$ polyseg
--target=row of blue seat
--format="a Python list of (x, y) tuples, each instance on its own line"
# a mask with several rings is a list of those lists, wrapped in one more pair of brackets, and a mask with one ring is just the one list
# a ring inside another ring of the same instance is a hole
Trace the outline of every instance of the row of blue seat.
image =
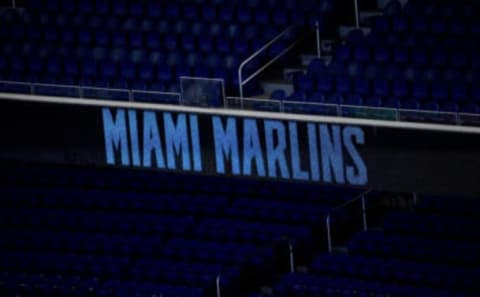
[(12, 229), (7, 231), (2, 231), (2, 237), (0, 240), (0, 249), (4, 251), (27, 252), (25, 251), (68, 253), (85, 254), (116, 256), (129, 256), (150, 257), (160, 254), (160, 250), (163, 246), (163, 241), (160, 236), (121, 235), (117, 234), (94, 233), (63, 231), (59, 232), (39, 231), (25, 231)]
[[(89, 1), (72, 1), (67, 4), (60, 5), (61, 1), (46, 1), (46, 5), (42, 5), (40, 1), (29, 1), (25, 7), (37, 11), (46, 11), (52, 13), (57, 13), (61, 12), (90, 15), (94, 13), (102, 15), (130, 16), (142, 18), (146, 17), (175, 19), (182, 18), (192, 20), (200, 19), (207, 20), (212, 20), (216, 19), (227, 22), (230, 22), (235, 19), (240, 22), (247, 23), (257, 18), (262, 19), (264, 14), (268, 16), (270, 11), (277, 9), (283, 15), (287, 17), (293, 15), (296, 11), (309, 12), (313, 9), (318, 8), (318, 1), (302, 1), (302, 5), (295, 5), (293, 1), (289, 0), (285, 1), (251, 1), (248, 3), (238, 1), (234, 2), (230, 1), (218, 1), (214, 3), (189, 1), (166, 3), (162, 3), (153, 1), (143, 2), (133, 2), (129, 3), (126, 1), (105, 1), (95, 1), (95, 5)], [(287, 7), (290, 9), (278, 9), (278, 7)], [(256, 18), (252, 18), (254, 13)], [(296, 14), (300, 17), (304, 16)]]
[[(4, 43), (4, 47), (10, 45), (28, 45), (32, 44), (40, 46), (44, 44), (52, 44), (58, 47), (63, 46), (87, 46), (91, 47), (104, 46), (134, 48), (139, 48), (152, 50), (165, 49), (169, 50), (204, 51), (208, 52), (216, 49), (221, 50), (228, 46), (245, 47), (252, 43), (251, 48), (258, 47), (258, 43), (269, 41), (286, 28), (282, 26), (271, 26), (259, 28), (253, 25), (246, 26), (230, 25), (226, 26), (218, 23), (207, 25), (200, 23), (186, 23), (180, 22), (171, 25), (166, 22), (161, 22), (156, 27), (140, 30), (139, 26), (131, 30), (110, 29), (108, 24), (99, 24), (97, 28), (74, 28), (68, 25), (58, 25), (26, 27), (19, 25), (2, 26), (0, 30), (0, 39)], [(61, 30), (56, 26), (62, 26)]]
[(415, 1), (407, 2), (404, 7), (402, 12), (407, 15), (412, 16), (431, 17), (442, 18), (446, 18), (454, 16), (460, 16), (464, 18), (473, 18), (478, 15), (477, 7), (478, 9), (478, 4), (474, 1), (460, 1), (456, 1), (454, 4), (449, 1)]
[(251, 265), (259, 270), (272, 264), (274, 252), (271, 248), (247, 243), (225, 242), (208, 241), (204, 240), (177, 238), (169, 240), (162, 251), (163, 256), (169, 259), (176, 259), (186, 261), (195, 261), (228, 265), (235, 265), (240, 267), (246, 265)]
[(390, 32), (401, 33), (411, 32), (415, 33), (442, 34), (449, 34), (463, 36), (476, 35), (480, 34), (480, 24), (477, 18), (467, 19), (462, 15), (452, 15), (448, 20), (437, 15), (430, 17), (421, 17), (418, 15), (413, 16), (395, 15), (392, 17), (382, 16), (374, 20), (374, 31), (384, 33)]
[[(193, 53), (187, 54), (182, 58), (181, 53), (176, 53), (160, 51), (153, 52), (149, 54), (141, 50), (128, 51), (123, 49), (117, 48), (112, 49), (106, 48), (97, 48), (85, 51), (85, 48), (62, 48), (57, 50), (65, 51), (61, 55), (55, 56), (44, 56), (45, 61), (38, 60), (40, 57), (11, 56), (9, 60), (4, 56), (0, 62), (1, 72), (29, 73), (38, 75), (42, 71), (46, 71), (50, 74), (57, 75), (82, 76), (96, 78), (97, 75), (116, 75), (130, 79), (137, 78), (147, 80), (156, 78), (156, 72), (162, 79), (163, 72), (168, 73), (178, 73), (179, 76), (182, 71), (189, 72), (190, 68), (195, 66), (207, 68), (223, 68), (227, 70), (237, 69), (241, 61), (232, 54), (206, 54), (202, 56), (200, 53)], [(68, 56), (71, 58), (81, 54), (80, 62), (68, 60)], [(178, 69), (174, 69), (176, 65)]]
[(399, 79), (391, 81), (385, 78), (379, 78), (374, 80), (370, 80), (366, 78), (352, 78), (348, 76), (332, 76), (326, 75), (321, 77), (315, 78), (305, 74), (296, 75), (295, 82), (296, 90), (308, 92), (318, 91), (325, 94), (333, 93), (345, 95), (352, 94), (358, 94), (363, 96), (370, 95), (375, 95), (384, 97), (411, 98), (421, 100), (445, 101), (449, 100), (457, 102), (472, 101), (477, 101), (480, 97), (480, 88), (476, 85), (467, 83), (461, 80), (457, 80), (450, 82), (444, 80), (428, 81), (415, 80), (411, 82), (405, 79)]
[(316, 82), (326, 84), (321, 88), (331, 89), (334, 81), (339, 77), (340, 79), (348, 77), (352, 79), (366, 80), (373, 84), (374, 91), (379, 92), (388, 87), (395, 81), (410, 81), (413, 83), (420, 83), (442, 81), (449, 83), (454, 83), (471, 84), (472, 91), (479, 92), (475, 84), (480, 78), (480, 70), (476, 69), (466, 69), (462, 70), (453, 68), (405, 65), (385, 64), (373, 64), (353, 62), (342, 63), (344, 62), (333, 61), (327, 65), (315, 58), (309, 65), (306, 74), (308, 77)]
[(5, 207), (18, 207), (37, 208), (46, 210), (61, 209), (81, 210), (128, 211), (147, 213), (161, 213), (198, 214), (215, 214), (225, 210), (229, 207), (230, 201), (227, 197), (219, 194), (208, 195), (204, 194), (184, 193), (180, 192), (174, 193), (155, 193), (147, 192), (141, 193), (101, 190), (96, 189), (82, 190), (60, 188), (54, 189), (47, 189), (31, 188), (23, 189), (16, 187), (0, 188), (3, 201)]
[(478, 218), (478, 210), (480, 207), (480, 201), (476, 199), (463, 198), (459, 197), (426, 196), (423, 196), (415, 207), (418, 212), (424, 214), (437, 214), (449, 216), (463, 217), (468, 218), (474, 219)]
[(132, 234), (176, 234), (181, 235), (191, 228), (195, 221), (192, 217), (179, 217), (171, 215), (164, 215), (162, 216), (154, 215), (123, 213), (116, 213), (101, 211), (71, 210), (57, 209), (43, 209), (39, 208), (31, 209), (17, 209), (9, 208), (2, 211), (1, 225), (5, 228), (9, 226), (19, 229), (44, 228), (48, 230), (54, 230), (63, 231), (65, 230), (113, 233)]
[(474, 267), (480, 263), (480, 256), (476, 251), (480, 248), (480, 244), (476, 243), (472, 243), (460, 242), (452, 240), (436, 239), (428, 239), (420, 237), (410, 236), (386, 235), (380, 232), (364, 232), (356, 234), (350, 241), (348, 245), (349, 251), (354, 255), (378, 256), (387, 258), (394, 257), (413, 260), (421, 262), (442, 263), (453, 263), (459, 266)]
[(88, 297), (96, 296), (99, 297), (129, 297), (133, 296), (142, 297), (149, 297), (159, 295), (169, 297), (204, 297), (204, 289), (180, 285), (160, 284), (157, 282), (152, 282), (117, 280), (109, 280), (101, 283), (98, 279), (93, 279), (57, 275), (53, 276), (40, 273), (22, 273), (2, 272), (0, 275), (0, 293), (6, 297), (16, 296), (20, 293), (24, 296), (65, 296)]
[(37, 274), (18, 273), (6, 272), (0, 272), (0, 295), (7, 297), (11, 297), (18, 296), (19, 293), (25, 296), (53, 296), (57, 295), (62, 296), (73, 296), (84, 297), (91, 296), (93, 292), (97, 292), (101, 286), (98, 279), (90, 278), (71, 277), (54, 275), (56, 276), (47, 276), (41, 273)]
[(101, 256), (81, 255), (69, 254), (45, 253), (33, 252), (3, 252), (0, 259), (2, 268), (9, 272), (32, 272), (30, 273), (60, 274), (68, 276), (93, 277), (113, 279), (128, 275), (131, 261), (128, 257)]
[(174, 285), (185, 285), (193, 287), (199, 287), (204, 288), (213, 287), (218, 276), (221, 276), (221, 286), (225, 288), (239, 279), (240, 271), (237, 267), (224, 265), (186, 262), (176, 262), (169, 260), (144, 259), (136, 262), (135, 266), (132, 270), (132, 279), (141, 281), (164, 282)]
[(379, 297), (392, 296), (399, 297), (403, 296), (418, 297), (428, 296), (437, 297), (454, 297), (468, 296), (465, 294), (443, 290), (437, 290), (429, 288), (394, 284), (393, 283), (387, 284), (374, 281), (368, 281), (351, 278), (337, 278), (304, 273), (292, 273), (283, 276), (280, 282), (274, 286), (274, 295), (281, 297), (291, 296), (298, 297), (329, 296), (347, 297), (360, 296), (370, 296)]
[(353, 46), (366, 46), (371, 48), (386, 47), (390, 48), (392, 51), (397, 47), (426, 50), (433, 52), (439, 50), (446, 50), (453, 51), (457, 50), (472, 51), (472, 47), (478, 46), (479, 43), (477, 39), (468, 38), (463, 36), (447, 35), (439, 35), (423, 33), (407, 33), (385, 32), (378, 32), (373, 30), (368, 33), (364, 33), (361, 29), (354, 29), (348, 33), (344, 40), (338, 42), (341, 43), (346, 43)]
[[(291, 200), (294, 196), (296, 201), (308, 201), (333, 206), (343, 203), (361, 194), (365, 190), (314, 184), (303, 184), (292, 188), (292, 183), (272, 182), (261, 180), (248, 180), (229, 177), (225, 178), (217, 176), (194, 176), (175, 173), (155, 172), (151, 171), (147, 172), (135, 170), (112, 168), (62, 167), (43, 165), (13, 165), (5, 164), (7, 171), (0, 171), (0, 184), (4, 185), (1, 189), (1, 195), (22, 201), (23, 197), (29, 198), (21, 203), (43, 205), (41, 199), (52, 199), (63, 206), (68, 196), (85, 199), (93, 195), (97, 201), (113, 195), (102, 195), (109, 193), (114, 189), (114, 196), (123, 198), (115, 201), (119, 203), (126, 200), (151, 201), (147, 203), (148, 207), (153, 207), (150, 203), (159, 200), (168, 200), (185, 201), (190, 198), (190, 203), (197, 201), (201, 204), (206, 204), (211, 201), (219, 205), (227, 205), (225, 197), (240, 198), (261, 198), (265, 200)], [(28, 202), (30, 199), (41, 200), (38, 202)]]
[[(268, 24), (277, 27), (284, 28), (290, 24), (300, 25), (304, 25), (305, 21), (305, 15), (301, 14), (299, 10), (287, 11), (277, 8), (269, 9), (251, 10), (245, 7), (239, 8), (236, 12), (230, 8), (221, 9), (217, 12), (213, 7), (205, 7), (201, 8), (195, 8), (186, 14), (177, 13), (173, 12), (171, 16), (145, 17), (106, 15), (91, 13), (87, 15), (83, 15), (62, 12), (56, 13), (52, 12), (48, 13), (35, 12), (35, 14), (20, 15), (14, 16), (5, 16), (5, 23), (9, 25), (21, 25), (22, 19), (26, 19), (33, 25), (53, 27), (52, 26), (64, 25), (65, 27), (96, 29), (103, 27), (113, 30), (123, 29), (125, 31), (136, 30), (140, 29), (143, 31), (164, 31), (165, 26), (172, 25), (177, 28), (184, 27), (189, 24), (196, 26), (207, 26), (210, 24), (217, 24), (226, 27), (243, 25), (247, 26)], [(177, 32), (184, 32), (183, 28), (182, 30)]]
[(201, 221), (197, 226), (195, 232), (196, 236), (207, 239), (245, 242), (249, 242), (261, 244), (280, 242), (285, 240), (293, 243), (297, 241), (310, 241), (312, 238), (312, 229), (307, 226), (302, 226), (259, 222), (255, 222), (230, 218), (226, 219), (209, 218)]
[(333, 277), (350, 277), (371, 280), (378, 280), (386, 283), (391, 282), (436, 288), (439, 289), (449, 289), (463, 291), (474, 290), (480, 277), (480, 271), (478, 268), (468, 269), (435, 264), (422, 264), (395, 259), (385, 259), (373, 257), (352, 256), (345, 254), (332, 255), (328, 254), (319, 254), (313, 261), (311, 265), (312, 272)]
[(373, 61), (377, 63), (393, 63), (405, 65), (440, 67), (458, 68), (465, 69), (478, 69), (480, 62), (480, 55), (473, 49), (464, 50), (460, 49), (449, 50), (437, 45), (437, 47), (430, 49), (419, 46), (412, 48), (399, 46), (398, 43), (394, 48), (378, 45), (373, 46), (365, 45), (357, 45), (341, 44), (336, 47), (335, 52), (335, 57), (336, 61), (345, 62), (353, 62), (364, 63)]
[(231, 217), (252, 219), (257, 218), (270, 222), (288, 222), (292, 224), (317, 224), (323, 221), (324, 216), (331, 211), (332, 207), (330, 206), (317, 203), (310, 203), (279, 201), (275, 201), (258, 199), (238, 199), (233, 201), (232, 207), (227, 210), (226, 214)]
[(459, 217), (450, 215), (444, 215), (426, 214), (420, 215), (416, 213), (395, 212), (388, 216), (383, 223), (383, 228), (386, 233), (407, 235), (408, 234), (425, 237), (443, 238), (470, 241), (480, 241), (480, 235), (478, 232), (480, 225), (480, 221), (470, 218)]
[[(468, 101), (460, 104), (452, 101), (444, 101), (440, 102), (434, 101), (419, 101), (415, 99), (392, 97), (382, 97), (377, 95), (369, 96), (365, 96), (357, 94), (351, 94), (346, 96), (336, 93), (327, 94), (320, 92), (313, 92), (307, 93), (303, 91), (296, 91), (287, 96), (285, 92), (281, 90), (277, 90), (272, 92), (270, 99), (276, 100), (300, 103), (306, 103), (305, 107), (307, 112), (310, 109), (314, 113), (326, 114), (336, 116), (338, 111), (333, 105), (343, 105), (356, 107), (359, 106), (364, 106), (368, 108), (379, 108), (400, 109), (413, 111), (436, 112), (442, 112), (455, 113), (459, 112), (473, 114), (479, 113), (480, 109), (479, 103)], [(309, 103), (315, 103), (326, 104), (323, 106), (311, 105)], [(456, 119), (452, 117), (449, 121), (455, 125)]]
[(151, 282), (116, 280), (110, 280), (105, 282), (98, 293), (98, 297), (129, 297), (133, 296), (140, 297), (162, 296), (167, 297), (202, 297), (207, 295), (204, 290), (200, 288), (195, 288), (184, 286), (175, 286), (168, 284), (163, 284), (163, 285)]

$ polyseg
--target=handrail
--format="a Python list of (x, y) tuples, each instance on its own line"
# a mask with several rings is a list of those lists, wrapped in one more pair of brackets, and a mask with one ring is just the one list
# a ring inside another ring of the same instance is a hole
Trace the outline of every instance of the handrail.
[(355, 25), (356, 29), (359, 29), (360, 28), (359, 11), (358, 0), (354, 0), (355, 19)]
[(243, 68), (255, 58), (258, 56), (268, 48), (274, 43), (280, 39), (294, 28), (293, 26), (290, 26), (264, 45), (241, 63), (238, 70), (239, 93), (239, 97), (243, 99), (244, 98), (243, 93), (243, 86), (260, 73), (281, 57), (295, 46), (298, 41), (293, 42), (293, 43), (274, 58), (262, 67), (249, 77), (243, 81), (242, 72)]
[(373, 190), (369, 189), (355, 197), (350, 200), (347, 201), (337, 206), (332, 209), (331, 209), (330, 213), (331, 213), (347, 206), (348, 205), (353, 203), (359, 200), (364, 196), (372, 192), (372, 191)]
[(162, 92), (147, 90), (130, 89), (112, 88), (100, 87), (94, 86), (72, 85), (59, 84), (37, 83), (26, 82), (12, 81), (4, 81), (0, 80), (0, 84), (8, 84), (29, 87), (31, 95), (36, 95), (35, 90), (36, 87), (49, 87), (61, 89), (69, 89), (78, 90), (79, 98), (84, 98), (84, 91), (87, 90), (99, 91), (120, 92), (128, 94), (129, 101), (134, 101), (134, 93), (141, 94), (154, 94), (171, 95), (175, 95), (180, 97), (180, 93), (172, 92)]
[[(303, 102), (284, 100), (260, 99), (236, 97), (226, 97), (227, 100), (232, 98), (241, 100), (241, 108), (244, 109), (244, 101), (253, 101), (279, 104), (279, 111), (284, 111), (284, 105), (287, 104), (302, 106), (312, 106), (337, 107), (337, 116), (342, 116), (341, 112), (344, 107), (361, 110), (384, 111), (390, 111), (395, 112), (396, 116), (395, 122), (410, 122), (407, 120), (400, 120), (399, 115), (403, 112), (408, 112), (415, 113), (419, 115), (450, 115), (455, 117), (455, 126), (464, 126), (462, 120), (466, 117), (478, 118), (479, 123), (480, 121), (480, 114), (461, 112), (453, 112), (430, 110), (422, 110), (410, 109), (394, 108), (371, 106), (365, 106), (342, 104), (311, 102), (307, 101)], [(39, 95), (35, 93), (35, 87), (39, 86), (76, 89), (79, 90), (79, 94), (78, 98), (83, 98), (83, 90), (100, 90), (120, 92), (124, 92), (130, 94), (130, 99), (134, 99), (134, 93), (145, 94), (171, 95), (180, 96), (180, 93), (176, 92), (164, 92), (148, 90), (130, 89), (119, 89), (90, 86), (70, 85), (54, 84), (13, 81), (8, 81), (0, 80), (0, 84), (16, 85), (20, 86), (29, 87), (29, 95)]]
[(367, 218), (365, 196), (373, 190), (369, 189), (361, 194), (335, 207), (328, 212), (325, 218), (326, 233), (327, 239), (327, 248), (329, 253), (332, 253), (333, 250), (332, 245), (332, 236), (331, 223), (330, 219), (332, 214), (336, 211), (349, 205), (359, 200), (361, 201), (362, 224), (363, 231), (367, 231)]

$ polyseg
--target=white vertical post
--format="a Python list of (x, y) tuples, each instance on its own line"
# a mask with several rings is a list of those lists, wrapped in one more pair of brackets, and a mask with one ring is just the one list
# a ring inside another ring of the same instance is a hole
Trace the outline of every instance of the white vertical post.
[(368, 226), (367, 225), (367, 217), (366, 210), (365, 195), (362, 195), (361, 197), (361, 201), (362, 217), (363, 227), (363, 231), (367, 231)]
[(360, 26), (359, 23), (359, 13), (358, 0), (354, 0), (355, 17), (355, 23), (357, 30)]
[(243, 98), (243, 89), (242, 68), (239, 68), (238, 73), (239, 92), (239, 96), (242, 100)]
[(242, 110), (244, 107), (244, 102), (243, 85), (242, 71), (243, 67), (241, 66), (240, 66), (238, 71), (238, 75), (239, 91), (239, 95), (241, 107)]
[(290, 268), (290, 272), (293, 273), (295, 268), (294, 268), (295, 266), (294, 261), (294, 257), (293, 246), (291, 242), (289, 242), (289, 250)]
[(15, 10), (16, 6), (16, 1), (14, 0), (12, 0), (12, 8), (14, 8)]
[(216, 279), (216, 292), (217, 296), (215, 297), (221, 297), (220, 284), (220, 280), (221, 276), (219, 274)]
[(415, 191), (413, 194), (413, 206), (416, 206), (417, 204), (417, 194)]
[(327, 240), (328, 252), (331, 253), (332, 253), (332, 245), (331, 232), (330, 219), (330, 215), (329, 213), (326, 217), (326, 222)]
[(321, 47), (320, 34), (320, 30), (319, 21), (317, 20), (315, 21), (316, 35), (316, 39), (317, 53), (317, 57), (320, 58), (321, 58)]

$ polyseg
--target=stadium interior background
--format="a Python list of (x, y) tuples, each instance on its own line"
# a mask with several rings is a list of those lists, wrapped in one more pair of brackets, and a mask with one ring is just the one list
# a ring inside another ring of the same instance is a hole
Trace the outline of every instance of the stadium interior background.
[(480, 267), (480, 178), (480, 2), (473, 0), (141, 0), (28, 0), (0, 2), (0, 297), (435, 297), (479, 297)]

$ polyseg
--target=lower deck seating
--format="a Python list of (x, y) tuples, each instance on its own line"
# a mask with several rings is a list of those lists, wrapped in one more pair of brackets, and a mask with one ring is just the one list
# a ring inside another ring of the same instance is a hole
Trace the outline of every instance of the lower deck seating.
[[(224, 295), (237, 296), (288, 267), (288, 258), (284, 252), (292, 243), (297, 253), (308, 255), (323, 239), (323, 217), (334, 206), (358, 195), (358, 190), (345, 190), (318, 186), (296, 185), (295, 192), (290, 184), (181, 175), (114, 169), (62, 167), (38, 165), (5, 164), (5, 168), (0, 173), (0, 295), (9, 297), (18, 294), (29, 296), (151, 296), (155, 294), (165, 296), (210, 296), (216, 293), (217, 277)], [(223, 183), (224, 187), (215, 187), (215, 183)], [(64, 279), (65, 286), (56, 287)]]
[[(294, 296), (299, 297), (332, 296), (338, 297), (365, 296), (385, 297), (390, 296), (419, 296), (458, 297), (477, 296), (478, 283), (480, 279), (480, 271), (478, 260), (478, 240), (467, 235), (470, 229), (475, 229), (479, 222), (478, 217), (468, 217), (465, 212), (479, 211), (478, 207), (473, 207), (477, 200), (451, 199), (432, 197), (427, 198), (421, 197), (414, 211), (398, 210), (387, 215), (381, 226), (384, 232), (380, 231), (360, 232), (353, 236), (346, 249), (339, 249), (330, 254), (321, 252), (305, 267), (293, 273), (284, 274), (272, 287), (272, 292), (250, 295), (254, 297), (275, 297)], [(457, 236), (447, 227), (447, 222), (465, 228), (466, 233), (462, 233)], [(447, 205), (455, 205), (451, 211), (447, 211)]]

